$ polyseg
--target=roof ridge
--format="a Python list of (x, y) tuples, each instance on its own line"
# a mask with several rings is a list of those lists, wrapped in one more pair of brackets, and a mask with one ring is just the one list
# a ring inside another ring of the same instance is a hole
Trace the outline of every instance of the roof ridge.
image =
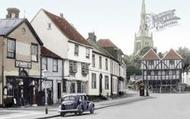
[(42, 9), (44, 12), (51, 20), (57, 27), (68, 39), (76, 42), (79, 43), (89, 46), (91, 46), (85, 38), (70, 24), (72, 23), (69, 23), (66, 19), (52, 13), (44, 9)]
[[(182, 55), (178, 55), (180, 54), (176, 52), (177, 51), (171, 48), (169, 52), (168, 51), (162, 59), (184, 59), (180, 56)], [(174, 54), (173, 58), (171, 55), (173, 55), (170, 53), (174, 53)], [(176, 56), (175, 57), (175, 55), (176, 55)]]
[[(155, 49), (151, 48), (142, 56), (142, 59), (145, 59), (146, 56), (151, 53), (155, 53), (154, 54), (156, 57), (156, 59), (161, 59), (158, 55), (154, 50)], [(155, 59), (155, 57), (153, 56), (149, 59)]]

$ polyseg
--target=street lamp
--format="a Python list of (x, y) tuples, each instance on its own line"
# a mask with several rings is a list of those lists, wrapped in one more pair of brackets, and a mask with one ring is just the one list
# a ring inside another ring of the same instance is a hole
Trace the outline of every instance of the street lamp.
[(47, 84), (46, 83), (47, 79), (47, 75), (46, 75), (48, 71), (47, 70), (43, 70), (42, 73), (42, 78), (44, 79), (45, 83), (45, 114), (48, 114), (48, 106), (47, 97), (48, 99), (47, 92)]

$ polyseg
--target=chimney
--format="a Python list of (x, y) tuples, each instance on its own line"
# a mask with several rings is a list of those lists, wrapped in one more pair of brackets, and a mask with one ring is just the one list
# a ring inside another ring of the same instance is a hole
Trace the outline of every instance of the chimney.
[(96, 42), (96, 36), (94, 32), (90, 32), (89, 34), (88, 32), (88, 40), (90, 40), (94, 42)]
[(13, 18), (11, 19), (15, 18), (19, 18), (19, 14), (20, 10), (16, 8), (9, 8), (7, 9), (8, 15), (7, 13), (6, 18)]
[(60, 17), (63, 18), (63, 13), (60, 13)]

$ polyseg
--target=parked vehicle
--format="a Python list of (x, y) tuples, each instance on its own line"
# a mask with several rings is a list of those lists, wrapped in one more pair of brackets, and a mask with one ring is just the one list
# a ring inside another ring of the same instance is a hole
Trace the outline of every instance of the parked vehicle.
[(61, 116), (63, 116), (67, 113), (73, 113), (81, 115), (83, 112), (87, 112), (89, 111), (90, 113), (94, 113), (95, 104), (93, 102), (89, 101), (87, 95), (85, 94), (67, 94), (69, 95), (65, 95), (62, 99), (62, 102), (60, 106), (59, 107), (59, 112)]

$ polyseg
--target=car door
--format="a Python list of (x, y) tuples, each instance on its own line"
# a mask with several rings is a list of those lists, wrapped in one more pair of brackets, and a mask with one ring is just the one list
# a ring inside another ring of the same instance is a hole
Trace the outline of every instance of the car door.
[(83, 106), (84, 110), (87, 110), (88, 108), (88, 101), (86, 96), (84, 94), (82, 97)]

